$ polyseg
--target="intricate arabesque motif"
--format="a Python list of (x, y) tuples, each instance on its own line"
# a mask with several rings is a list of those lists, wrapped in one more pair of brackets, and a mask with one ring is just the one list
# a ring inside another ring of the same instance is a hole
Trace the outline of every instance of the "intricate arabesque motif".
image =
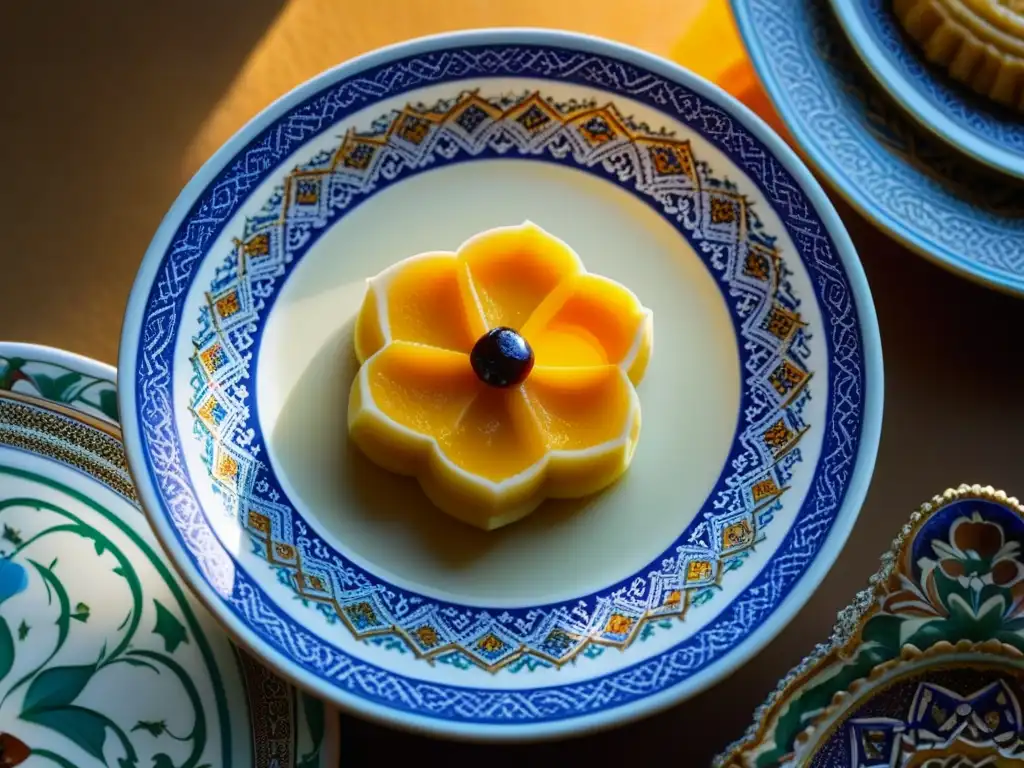
[[(658, 617), (650, 616), (643, 620), (633, 633), (630, 642), (645, 642), (661, 632), (675, 628), (677, 620), (684, 615), (665, 612)], [(362, 641), (366, 644), (403, 654), (416, 653), (414, 645), (395, 632), (373, 633), (362, 633)], [(533, 654), (523, 653), (501, 665), (500, 669), (510, 674), (531, 673), (538, 669), (549, 669), (557, 665)], [(467, 670), (479, 665), (458, 647), (420, 655), (429, 659), (434, 663), (447, 665), (459, 670)], [(606, 650), (623, 647), (614, 643), (591, 641), (580, 644), (580, 650), (572, 658), (573, 662), (599, 658)], [(301, 602), (308, 607), (316, 608), (329, 624), (342, 623), (344, 614), (339, 614), (334, 604), (309, 599), (300, 595)], [(716, 587), (709, 587), (696, 592), (688, 601), (688, 608), (696, 607), (710, 600)], [(750, 550), (745, 550), (725, 560), (721, 575), (742, 566), (743, 560), (750, 554)], [(275, 566), (278, 581), (290, 587), (294, 582), (294, 569), (284, 566)], [(265, 545), (257, 538), (251, 536), (252, 553), (261, 556), (265, 555)], [(424, 633), (428, 641), (435, 640), (428, 628)]]
[(880, 665), (893, 663), (908, 653), (981, 642), (1003, 646), (1018, 659), (1024, 658), (1024, 510), (1017, 501), (989, 488), (963, 486), (934, 499), (913, 516), (882, 561), (882, 567), (869, 586), (840, 616), (829, 642), (818, 646), (804, 662), (789, 674), (769, 700), (755, 713), (752, 729), (715, 763), (720, 766), (755, 766), (765, 768), (794, 761), (794, 750), (807, 739), (806, 732), (822, 720), (822, 712), (841, 695), (870, 677)]
[[(821, 220), (793, 177), (746, 129), (721, 108), (683, 86), (636, 67), (599, 55), (541, 46), (511, 45), (443, 50), (389, 63), (333, 84), (284, 115), (257, 136), (209, 186), (178, 229), (161, 260), (144, 306), (134, 371), (136, 414), (145, 445), (146, 470), (167, 516), (185, 553), (223, 597), (225, 608), (284, 659), (346, 692), (399, 711), (469, 723), (525, 723), (577, 717), (636, 701), (683, 682), (732, 650), (774, 612), (819, 552), (844, 501), (858, 453), (864, 398), (864, 359), (856, 308), (841, 260)], [(290, 151), (347, 115), (376, 101), (423, 85), (473, 77), (533, 76), (598, 87), (639, 101), (676, 117), (725, 152), (759, 186), (797, 244), (827, 323), (829, 409), (822, 454), (808, 497), (773, 558), (751, 584), (706, 627), (666, 652), (604, 677), (567, 685), (517, 691), (447, 686), (408, 678), (351, 657), (287, 618), (257, 583), (233, 565), (206, 520), (184, 468), (181, 437), (174, 426), (171, 391), (173, 340), (182, 321), (183, 301), (207, 248), (247, 195)]]
[(837, 188), (886, 226), (952, 266), (1018, 291), (1024, 290), (1024, 201), (1021, 184), (981, 171), (949, 151), (947, 146), (916, 129), (879, 91), (839, 30), (826, 0), (733, 0), (740, 26), (766, 86), (783, 116), (813, 162), (832, 178)]
[(294, 692), (289, 685), (251, 658), (247, 652), (236, 649), (240, 666), (253, 710), (251, 721), (254, 726), (252, 738), (255, 765), (265, 766), (293, 766), (293, 746), (294, 736), (292, 732)]
[(1021, 704), (1024, 694), (1020, 653), (994, 642), (975, 646), (965, 643), (956, 646), (945, 644), (925, 653), (908, 653), (906, 659), (879, 666), (868, 679), (845, 695), (838, 696), (820, 721), (833, 723), (820, 726), (808, 734), (808, 742), (794, 759), (794, 763), (809, 768), (1014, 768), (1024, 763), (1024, 740), (1021, 736), (1022, 711)]
[[(254, 768), (323, 768), (326, 758), (324, 754), (325, 708), (322, 701), (296, 689), (261, 664), (247, 651), (234, 647), (244, 679), (250, 710), (250, 721), (253, 727), (252, 738)], [(303, 723), (308, 732), (300, 732)]]
[[(118, 745), (112, 750), (124, 768), (135, 768), (141, 761), (169, 767), (173, 760), (206, 757), (231, 760), (230, 738), (223, 739), (220, 750), (207, 742), (211, 725), (228, 734), (226, 703), (221, 692), (223, 687), (204, 638), (193, 635), (194, 619), (176, 584), (168, 583), (167, 590), (149, 589), (139, 571), (146, 572), (157, 559), (133, 534), (108, 536), (91, 516), (113, 522), (113, 514), (95, 504), (82, 504), (71, 491), (55, 482), (12, 467), (0, 466), (0, 475), (18, 477), (41, 489), (40, 496), (0, 497), (3, 537), (0, 541), (0, 603), (6, 603), (0, 615), (0, 708), (7, 735), (18, 739), (34, 755), (68, 766), (67, 756), (80, 750), (99, 766), (112, 751), (104, 749), (106, 733)], [(176, 705), (163, 713), (166, 719), (145, 719), (160, 706), (129, 713), (122, 705), (95, 697), (129, 666), (150, 685), (156, 698)], [(198, 668), (211, 677), (218, 699), (203, 701), (189, 673)], [(91, 578), (78, 579), (68, 559), (87, 552), (95, 572)], [(104, 619), (89, 621), (94, 608), (101, 614), (113, 604), (126, 611), (120, 627)], [(180, 646), (200, 647), (203, 664), (183, 662)], [(46, 497), (54, 496), (85, 508), (85, 515)], [(38, 620), (49, 613), (45, 626)]]
[[(292, 585), (305, 599), (329, 604), (358, 638), (397, 634), (417, 656), (430, 659), (457, 651), (479, 667), (494, 671), (528, 654), (547, 666), (574, 660), (591, 642), (625, 648), (649, 619), (685, 615), (693, 592), (718, 584), (731, 559), (761, 539), (786, 489), (791, 466), (801, 458), (797, 444), (808, 429), (802, 418), (811, 373), (807, 367), (809, 334), (787, 281), (788, 273), (771, 236), (764, 232), (748, 201), (729, 183), (716, 180), (686, 142), (633, 124), (611, 104), (580, 103), (556, 104), (534, 91), (518, 97), (484, 99), (474, 91), (429, 107), (411, 106), (380, 118), (369, 132), (350, 131), (333, 152), (324, 152), (290, 174), (258, 215), (250, 219), (208, 293), (195, 342), (192, 408), (210, 476), (232, 515), (261, 543), (268, 562), (293, 571)], [(583, 596), (553, 607), (518, 610), (467, 608), (439, 602), (401, 589), (356, 566), (302, 524), (269, 466), (258, 458), (265, 450), (253, 393), (244, 383), (254, 375), (249, 350), (256, 346), (264, 316), (292, 264), (297, 263), (318, 234), (343, 216), (351, 206), (410, 172), (460, 159), (495, 154), (568, 162), (648, 196), (689, 237), (723, 285), (741, 338), (744, 377), (739, 435), (716, 491), (695, 523), (652, 564), (605, 593)]]
[(22, 357), (0, 355), (0, 391), (10, 391), (38, 396), (53, 402), (65, 404), (115, 424), (119, 422), (117, 406), (115, 382), (91, 376), (48, 361), (29, 359)]
[[(79, 749), (98, 765), (115, 755), (121, 768), (199, 764), (204, 758), (233, 766), (231, 721), (252, 726), (253, 768), (317, 768), (325, 745), (323, 704), (303, 696), (236, 647), (246, 673), (247, 691), (234, 694), (246, 711), (229, 713), (230, 701), (224, 698), (224, 682), (189, 601), (163, 561), (139, 536), (131, 521), (47, 477), (37, 476), (15, 467), (0, 467), (0, 475), (30, 481), (42, 497), (0, 497), (0, 654), (0, 765), (17, 765), (32, 756), (61, 765), (80, 764)], [(0, 446), (10, 446), (76, 469), (123, 497), (141, 522), (142, 518), (116, 428), (93, 418), (88, 399), (60, 395), (76, 391), (75, 383), (93, 381), (89, 375), (45, 361), (27, 360), (25, 367), (34, 387), (13, 387), (17, 398), (0, 388)], [(122, 704), (100, 695), (110, 680), (117, 691), (129, 674), (135, 683), (149, 686), (156, 706), (128, 713)], [(210, 679), (214, 696), (206, 699), (198, 693), (196, 673)], [(48, 387), (46, 383), (57, 368), (71, 387)], [(100, 391), (113, 390), (113, 382), (98, 378)], [(119, 604), (124, 610), (113, 623), (108, 618)], [(85, 579), (77, 569), (85, 559), (89, 572)], [(67, 403), (80, 412), (54, 410)]]
[(0, 391), (0, 444), (51, 457), (96, 479), (134, 505), (138, 504), (133, 483), (125, 461), (121, 443), (113, 436), (97, 429), (82, 429), (80, 421), (48, 409), (39, 408), (36, 404), (11, 399)]

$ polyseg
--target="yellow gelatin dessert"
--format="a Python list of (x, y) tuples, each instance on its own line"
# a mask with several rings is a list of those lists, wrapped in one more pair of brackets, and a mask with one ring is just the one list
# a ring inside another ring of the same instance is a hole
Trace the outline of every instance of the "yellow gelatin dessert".
[(611, 484), (629, 467), (640, 432), (641, 408), (635, 387), (643, 376), (652, 351), (652, 315), (627, 288), (609, 279), (588, 273), (572, 248), (528, 221), (520, 226), (491, 229), (468, 240), (457, 252), (426, 253), (403, 260), (371, 279), (355, 325), (355, 352), (361, 365), (350, 394), (348, 421), (351, 438), (371, 460), (390, 471), (416, 477), (429, 499), (444, 512), (481, 529), (495, 529), (528, 515), (546, 499), (589, 496)]
[(967, 85), (976, 91), (1012, 108), (1024, 111), (1024, 0), (894, 0), (893, 8), (903, 27), (921, 46), (927, 59), (946, 68), (953, 78)]

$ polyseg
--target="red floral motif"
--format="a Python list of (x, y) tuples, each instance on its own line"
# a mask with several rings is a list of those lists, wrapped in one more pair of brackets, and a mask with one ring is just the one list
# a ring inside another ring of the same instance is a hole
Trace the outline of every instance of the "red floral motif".
[(0, 732), (0, 768), (12, 768), (24, 762), (30, 756), (31, 752), (30, 748), (23, 742), (19, 739), (11, 734)]
[(938, 558), (938, 566), (947, 577), (957, 580), (963, 587), (970, 587), (977, 590), (992, 584), (1003, 587), (1011, 587), (1024, 579), (1024, 570), (1019, 560), (1019, 543), (1006, 541), (1000, 525), (983, 520), (976, 511), (970, 518), (962, 517), (954, 522), (950, 530), (949, 542), (934, 541), (932, 547)]
[(1008, 618), (1024, 613), (1024, 565), (1020, 560), (1020, 547), (1018, 542), (1006, 542), (1003, 530), (999, 525), (982, 519), (975, 511), (968, 517), (961, 517), (951, 525), (948, 541), (934, 540), (931, 545), (935, 558), (922, 557), (918, 564), (921, 569), (920, 583), (915, 582), (904, 573), (895, 573), (888, 586), (890, 593), (883, 601), (882, 610), (887, 613), (920, 618), (949, 616), (948, 607), (940, 596), (936, 578), (937, 572), (966, 589), (979, 593), (986, 587), (993, 586), (1008, 590), (1009, 595), (1004, 616)]
[(1002, 529), (998, 524), (982, 520), (975, 512), (971, 519), (960, 518), (951, 526), (950, 537), (953, 545), (963, 552), (974, 552), (980, 557), (990, 557), (999, 552), (1004, 543), (1004, 537)]

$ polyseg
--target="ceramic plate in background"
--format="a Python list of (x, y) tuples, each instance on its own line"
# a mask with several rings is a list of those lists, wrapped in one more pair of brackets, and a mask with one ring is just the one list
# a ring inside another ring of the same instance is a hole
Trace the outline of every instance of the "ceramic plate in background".
[[(717, 88), (656, 57), (602, 41), (561, 33), (497, 30), (419, 40), (373, 53), (320, 76), (274, 104), (217, 153), (186, 188), (154, 238), (133, 290), (122, 339), (120, 395), (132, 470), (159, 537), (202, 596), (242, 642), (309, 689), (366, 717), (435, 734), (480, 739), (528, 739), (575, 733), (635, 718), (683, 699), (730, 672), (764, 645), (802, 605), (834, 560), (860, 508), (875, 457), (882, 405), (881, 356), (874, 310), (859, 261), (831, 205), (807, 170), (764, 123)], [(523, 521), (486, 534), (434, 510), (415, 483), (367, 463), (347, 440), (346, 405), (355, 367), (350, 329), (369, 277), (409, 254), (456, 247), (476, 231), (530, 220), (574, 246), (589, 269), (625, 283), (655, 315), (656, 351), (640, 389), (644, 428), (631, 469), (617, 485), (590, 499), (547, 504)]]
[(113, 369), (66, 352), (25, 344), (0, 343), (0, 755), (3, 765), (47, 763), (68, 768), (203, 765), (273, 768), (324, 768), (338, 764), (335, 718), (321, 703), (297, 691), (229, 642), (221, 628), (187, 591), (160, 552), (147, 521), (137, 505), (119, 437)]
[(955, 149), (996, 170), (1020, 178), (1024, 178), (1024, 116), (973, 92), (956, 81), (941, 68), (929, 63), (917, 43), (905, 34), (891, 8), (891, 0), (831, 0), (832, 9), (856, 51), (879, 85), (916, 120), (918, 124)]
[(851, 48), (825, 0), (731, 0), (736, 20), (761, 81), (805, 157), (845, 199), (877, 226), (917, 252), (958, 273), (989, 286), (1017, 294), (1024, 293), (1024, 184), (981, 168), (951, 152), (947, 145), (917, 128), (884, 94)]
[(1017, 500), (989, 487), (964, 485), (932, 499), (915, 512), (882, 559), (880, 570), (839, 616), (832, 634), (781, 681), (777, 689), (755, 713), (749, 731), (714, 762), (716, 768), (859, 768), (866, 766), (1017, 766), (1024, 763), (1024, 741), (1021, 737), (1024, 669), (1024, 509)]

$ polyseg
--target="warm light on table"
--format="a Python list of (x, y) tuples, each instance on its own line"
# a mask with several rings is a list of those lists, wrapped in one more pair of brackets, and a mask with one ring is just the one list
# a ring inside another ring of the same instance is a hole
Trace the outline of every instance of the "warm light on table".
[[(0, 213), (4, 291), (0, 307), (0, 338), (53, 345), (114, 364), (125, 302), (144, 251), (184, 184), (230, 136), (275, 99), (322, 71), (380, 46), (457, 29), (499, 27), (547, 27), (610, 38), (667, 57), (724, 88), (784, 132), (744, 53), (727, 0), (429, 0), (390, 0), (386, 3), (349, 0), (247, 0), (243, 3), (178, 0), (172, 3), (115, 2), (103, 3), (10, 3), (6, 3), (0, 27), (0, 70), (6, 74), (0, 127), (6, 195)], [(1024, 494), (1022, 440), (1020, 302), (955, 278), (905, 250), (837, 201), (867, 273), (881, 325), (886, 371), (885, 422), (875, 474), (865, 507), (838, 563), (791, 625), (753, 660), (711, 690), (664, 713), (609, 733), (539, 746), (493, 747), (431, 741), (346, 718), (341, 729), (346, 766), (370, 765), (398, 752), (412, 752), (423, 765), (567, 765), (667, 761), (699, 767), (748, 725), (750, 714), (782, 675), (831, 630), (836, 613), (866, 582), (896, 530), (923, 498), (960, 482), (983, 482)]]
[(700, 11), (673, 45), (668, 55), (672, 60), (720, 86), (756, 112), (781, 134), (785, 136), (785, 130), (756, 76), (735, 25), (727, 0), (702, 0), (694, 6), (701, 6)]
[(459, 29), (526, 26), (569, 30), (613, 39), (671, 59), (719, 85), (763, 116), (777, 131), (782, 128), (749, 63), (726, 0), (647, 0), (627, 6), (612, 2), (551, 2), (547, 0), (526, 0), (513, 5), (477, 0), (441, 0), (429, 3), (401, 3), (402, 9), (381, 13), (376, 5), (345, 3), (344, 14), (335, 0), (290, 0), (256, 44), (231, 85), (204, 122), (184, 159), (187, 173), (192, 173), (256, 112), (287, 91), (324, 70), (362, 53), (410, 38)]

